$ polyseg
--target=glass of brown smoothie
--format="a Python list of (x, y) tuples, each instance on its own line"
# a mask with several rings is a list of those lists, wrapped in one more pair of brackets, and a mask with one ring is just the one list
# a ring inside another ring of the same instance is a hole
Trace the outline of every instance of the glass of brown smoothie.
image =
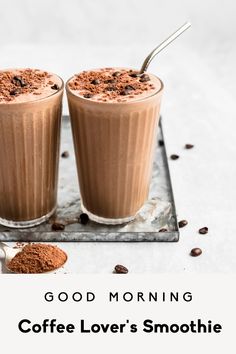
[(152, 167), (163, 85), (160, 79), (151, 74), (140, 75), (135, 70), (123, 68), (103, 68), (89, 71), (85, 71), (73, 76), (67, 83), (66, 88), (68, 99), (73, 135), (79, 181), (82, 204), (82, 210), (94, 221), (107, 224), (120, 224), (132, 220), (148, 198)]
[(34, 226), (47, 220), (54, 212), (56, 208), (60, 133), (62, 98), (63, 92), (63, 83), (62, 79), (51, 73), (35, 69), (10, 69), (0, 71), (0, 224), (17, 228)]

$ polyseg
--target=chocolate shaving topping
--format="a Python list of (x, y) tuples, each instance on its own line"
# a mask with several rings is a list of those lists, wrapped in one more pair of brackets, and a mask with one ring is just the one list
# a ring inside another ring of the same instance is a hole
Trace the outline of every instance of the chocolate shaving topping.
[(44, 88), (48, 87), (56, 90), (60, 89), (58, 85), (53, 83), (50, 79), (52, 75), (49, 73), (40, 70), (34, 69), (17, 69), (15, 70), (10, 70), (0, 71), (0, 103), (3, 102), (14, 101), (17, 96), (25, 94), (37, 95), (41, 95)]
[(154, 82), (146, 83), (152, 79), (146, 74), (139, 74), (137, 71), (124, 69), (120, 69), (120, 71), (111, 68), (107, 69), (105, 68), (93, 71), (84, 71), (74, 76), (70, 81), (68, 85), (70, 89), (76, 91), (76, 94), (85, 98), (91, 98), (94, 100), (105, 102), (113, 101), (120, 102), (124, 102), (127, 101), (121, 98), (126, 95), (128, 100), (135, 97), (136, 95), (140, 95), (147, 91), (155, 90), (156, 86)]

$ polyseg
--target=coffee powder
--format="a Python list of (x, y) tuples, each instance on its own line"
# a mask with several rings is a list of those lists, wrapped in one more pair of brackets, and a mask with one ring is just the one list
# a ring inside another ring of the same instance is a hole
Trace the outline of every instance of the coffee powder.
[(42, 244), (29, 244), (23, 247), (21, 251), (15, 255), (11, 261), (7, 265), (10, 270), (16, 273), (42, 273), (52, 271), (62, 266), (66, 262), (67, 258), (66, 253), (56, 246), (51, 245), (47, 244)]

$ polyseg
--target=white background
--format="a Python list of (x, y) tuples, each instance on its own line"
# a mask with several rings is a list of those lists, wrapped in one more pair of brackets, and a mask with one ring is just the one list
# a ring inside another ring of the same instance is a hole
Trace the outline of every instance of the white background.
[[(115, 263), (122, 263), (128, 267), (131, 273), (175, 272), (235, 272), (236, 268), (235, 248), (236, 244), (235, 208), (236, 192), (235, 184), (236, 174), (236, 136), (235, 111), (236, 73), (235, 69), (236, 55), (235, 40), (236, 39), (235, 1), (191, 0), (172, 1), (168, 0), (123, 1), (41, 0), (0, 0), (0, 39), (0, 64), (1, 68), (14, 67), (37, 67), (53, 71), (66, 79), (82, 69), (103, 66), (128, 66), (139, 67), (147, 53), (186, 20), (191, 20), (192, 28), (161, 54), (151, 65), (150, 69), (164, 80), (165, 92), (162, 108), (166, 142), (168, 154), (177, 153), (181, 158), (177, 161), (170, 161), (171, 174), (179, 219), (187, 219), (190, 224), (181, 231), (179, 244), (62, 244), (69, 254), (69, 261), (65, 271), (71, 273), (111, 273)], [(197, 259), (189, 257), (189, 251), (196, 246), (203, 248), (203, 255)], [(202, 226), (209, 226), (209, 234), (201, 237), (197, 231)], [(196, 146), (190, 152), (183, 149), (184, 143), (192, 143)], [(63, 110), (67, 112), (66, 103)]]

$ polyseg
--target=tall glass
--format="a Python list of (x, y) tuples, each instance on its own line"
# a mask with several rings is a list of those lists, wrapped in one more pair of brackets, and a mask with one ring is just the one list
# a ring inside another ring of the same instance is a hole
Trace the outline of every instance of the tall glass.
[(108, 224), (119, 224), (132, 220), (148, 198), (154, 151), (156, 140), (160, 106), (163, 88), (162, 81), (159, 90), (155, 92), (151, 91), (145, 98), (129, 102), (106, 102), (89, 100), (74, 94), (69, 87), (69, 80), (66, 86), (74, 143), (82, 204), (82, 210), (88, 214), (91, 219), (97, 222)]
[(35, 100), (27, 102), (9, 102), (0, 104), (0, 224), (10, 227), (18, 228), (35, 226), (46, 220), (55, 212), (57, 201), (58, 166), (59, 154), (60, 133), (62, 100), (63, 90), (63, 83), (61, 79), (61, 88), (45, 98), (39, 99), (35, 95)]

